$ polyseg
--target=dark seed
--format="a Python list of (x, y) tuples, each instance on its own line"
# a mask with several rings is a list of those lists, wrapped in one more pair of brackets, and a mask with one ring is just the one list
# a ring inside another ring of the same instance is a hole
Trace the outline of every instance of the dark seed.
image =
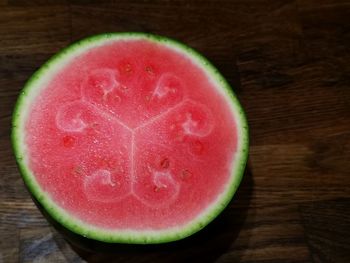
[(160, 162), (161, 167), (165, 169), (169, 167), (170, 163), (170, 162), (168, 158), (164, 158), (161, 162), (161, 164)]
[(192, 174), (189, 170), (185, 169), (186, 170), (182, 170), (181, 177), (183, 179), (185, 179), (192, 175)]

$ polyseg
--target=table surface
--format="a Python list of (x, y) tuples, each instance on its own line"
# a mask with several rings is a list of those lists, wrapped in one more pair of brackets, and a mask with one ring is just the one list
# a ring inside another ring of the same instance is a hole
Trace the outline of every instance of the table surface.
[[(0, 0), (0, 189), (0, 262), (181, 262), (350, 262), (350, 2), (345, 0), (270, 0), (198, 1), (192, 0), (158, 1), (78, 1), (48, 1)], [(144, 31), (172, 37), (188, 44), (202, 53), (213, 62), (233, 86), (245, 109), (249, 120), (251, 141), (249, 163), (239, 191), (224, 213), (194, 239), (161, 247), (125, 250), (119, 249), (105, 253), (86, 252), (70, 246), (44, 219), (31, 200), (17, 169), (10, 142), (10, 130), (11, 114), (17, 97), (25, 81), (39, 66), (57, 51), (72, 42), (97, 32)]]

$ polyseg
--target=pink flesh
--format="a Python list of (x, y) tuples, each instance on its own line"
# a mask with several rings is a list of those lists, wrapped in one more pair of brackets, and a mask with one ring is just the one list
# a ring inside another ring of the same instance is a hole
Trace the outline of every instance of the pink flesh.
[(47, 192), (57, 204), (86, 223), (109, 229), (161, 229), (186, 224), (200, 214), (223, 190), (230, 176), (232, 162), (237, 143), (236, 124), (228, 104), (215, 88), (203, 71), (182, 55), (164, 46), (144, 40), (119, 41), (93, 49), (81, 55), (57, 74), (34, 103), (27, 122), (27, 141), (30, 166), (43, 190)]

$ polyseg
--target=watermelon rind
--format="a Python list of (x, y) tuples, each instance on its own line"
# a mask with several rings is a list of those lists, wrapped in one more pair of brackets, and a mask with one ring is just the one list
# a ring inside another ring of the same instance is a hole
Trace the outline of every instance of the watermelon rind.
[[(106, 33), (89, 37), (74, 43), (63, 49), (52, 57), (35, 72), (26, 83), (21, 91), (14, 109), (12, 120), (12, 130), (11, 139), (17, 163), (22, 177), (31, 194), (49, 215), (60, 224), (72, 232), (87, 238), (109, 243), (152, 244), (169, 242), (182, 239), (196, 233), (207, 225), (222, 212), (231, 200), (239, 185), (243, 176), (248, 156), (249, 141), (247, 120), (241, 105), (229, 84), (214, 66), (203, 56), (191, 48), (179, 42), (169, 38), (151, 34), (135, 32), (125, 33)], [(105, 44), (110, 41), (145, 39), (168, 47), (188, 57), (194, 63), (205, 71), (218, 89), (226, 99), (237, 122), (238, 138), (237, 151), (233, 160), (231, 177), (224, 190), (211, 205), (204, 210), (200, 215), (185, 225), (159, 230), (145, 230), (119, 229), (115, 230), (101, 228), (90, 225), (71, 215), (55, 203), (41, 188), (28, 166), (28, 158), (25, 140), (25, 123), (31, 102), (37, 96), (57, 70), (68, 64), (72, 59), (91, 48)]]

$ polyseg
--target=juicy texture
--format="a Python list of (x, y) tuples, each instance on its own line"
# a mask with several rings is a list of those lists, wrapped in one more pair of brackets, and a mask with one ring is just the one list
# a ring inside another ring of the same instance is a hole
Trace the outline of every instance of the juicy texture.
[(228, 103), (214, 86), (205, 73), (184, 56), (170, 49), (146, 40), (125, 40), (92, 49), (76, 58), (59, 72), (34, 102), (26, 125), (27, 133), (26, 142), (29, 150), (30, 168), (41, 186), (59, 206), (88, 224), (109, 229), (161, 229), (185, 224), (200, 214), (223, 190), (231, 175), (232, 163), (237, 145), (237, 127)]

